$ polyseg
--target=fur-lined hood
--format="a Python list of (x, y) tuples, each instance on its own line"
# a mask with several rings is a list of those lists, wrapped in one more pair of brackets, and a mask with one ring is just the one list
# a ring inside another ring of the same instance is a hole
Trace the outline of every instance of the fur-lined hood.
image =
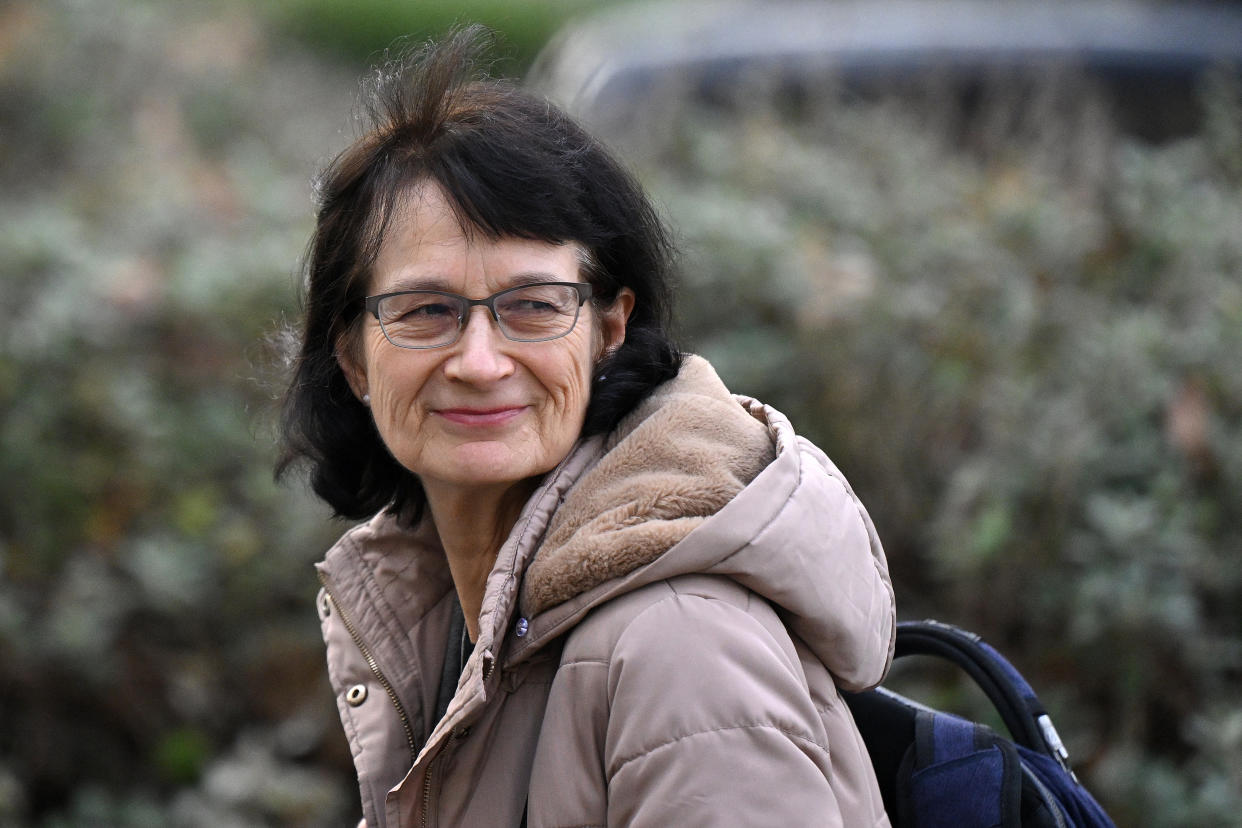
[[(556, 495), (558, 505), (525, 575), (519, 610), (530, 631), (508, 657), (514, 661), (572, 625), (593, 607), (651, 582), (690, 573), (725, 574), (769, 601), (845, 687), (864, 687), (878, 682), (887, 668), (893, 634), (892, 594), (880, 544), (870, 519), (842, 475), (820, 450), (796, 435), (784, 415), (752, 399), (730, 394), (705, 359), (689, 356), (678, 378), (660, 387), (619, 425), (606, 442), (579, 449), (591, 458), (570, 487)], [(877, 597), (873, 587), (877, 567), (889, 592)]]

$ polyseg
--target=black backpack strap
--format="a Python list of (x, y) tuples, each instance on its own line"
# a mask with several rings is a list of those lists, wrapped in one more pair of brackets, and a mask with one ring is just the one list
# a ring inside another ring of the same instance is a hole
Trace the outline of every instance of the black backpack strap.
[(995, 707), (1015, 743), (1052, 757), (1069, 772), (1068, 755), (1046, 711), (1028, 682), (1000, 653), (976, 635), (951, 625), (936, 621), (901, 622), (898, 626), (895, 657), (910, 655), (929, 655), (946, 659), (962, 668), (982, 690)]

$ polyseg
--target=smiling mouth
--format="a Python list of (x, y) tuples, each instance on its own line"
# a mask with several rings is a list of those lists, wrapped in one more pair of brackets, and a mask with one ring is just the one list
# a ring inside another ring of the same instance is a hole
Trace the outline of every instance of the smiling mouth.
[(477, 408), (451, 408), (435, 410), (435, 413), (449, 422), (459, 425), (481, 427), (503, 425), (514, 419), (526, 410), (526, 406), (509, 406), (483, 409)]

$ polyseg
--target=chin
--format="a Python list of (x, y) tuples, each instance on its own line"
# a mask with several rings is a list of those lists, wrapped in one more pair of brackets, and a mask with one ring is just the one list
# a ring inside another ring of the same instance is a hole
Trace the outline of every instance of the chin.
[(440, 478), (459, 486), (491, 486), (517, 483), (542, 474), (555, 467), (555, 462), (546, 465), (533, 459), (530, 452), (513, 449), (507, 446), (491, 444), (462, 446), (455, 452), (450, 466), (442, 470)]

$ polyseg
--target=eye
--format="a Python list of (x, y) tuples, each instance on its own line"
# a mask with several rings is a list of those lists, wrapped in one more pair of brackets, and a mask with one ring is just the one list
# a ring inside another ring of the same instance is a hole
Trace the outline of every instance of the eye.
[(506, 294), (499, 304), (498, 311), (502, 314), (526, 317), (562, 314), (573, 311), (574, 299), (576, 295), (571, 288), (559, 285), (533, 285)]
[(453, 303), (445, 301), (444, 297), (435, 295), (400, 294), (389, 298), (384, 305), (384, 321), (390, 323), (424, 323), (429, 321), (456, 318), (457, 311)]
[(440, 316), (453, 315), (454, 311), (451, 306), (443, 302), (427, 301), (428, 302), (419, 303), (407, 309), (404, 315), (415, 317), (430, 317), (432, 318)]
[(519, 313), (526, 312), (548, 312), (555, 311), (556, 307), (551, 303), (547, 301), (534, 298), (524, 297), (516, 297), (510, 301), (505, 302), (502, 309), (506, 312), (515, 312)]

